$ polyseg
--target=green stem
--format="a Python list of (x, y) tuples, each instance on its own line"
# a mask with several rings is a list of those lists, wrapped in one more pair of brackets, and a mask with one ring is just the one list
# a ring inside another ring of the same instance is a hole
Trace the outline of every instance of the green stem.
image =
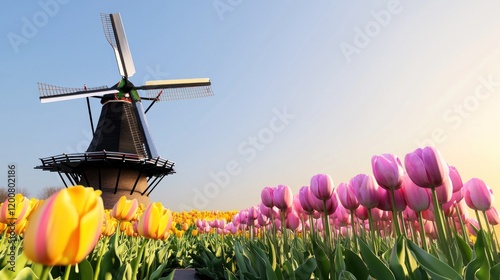
[(428, 252), (427, 240), (426, 238), (424, 226), (421, 210), (417, 212), (420, 228), (420, 237), (422, 245), (424, 250)]
[(326, 200), (323, 200), (323, 211), (324, 209), (323, 216), (323, 225), (325, 242), (327, 246), (329, 254), (332, 253), (331, 248), (331, 233), (329, 221), (329, 216), (327, 212)]
[[(280, 213), (281, 223), (281, 227), (283, 239), (283, 252), (284, 260), (288, 260), (288, 234), (286, 226), (285, 211), (286, 210), (281, 210)], [(283, 260), (282, 265), (284, 262)]]
[(373, 252), (377, 254), (378, 250), (377, 246), (376, 245), (376, 239), (377, 239), (375, 235), (374, 226), (373, 220), (371, 212), (371, 209), (368, 209), (368, 215), (369, 225), (370, 231), (371, 241)]
[(438, 233), (438, 244), (440, 245), (440, 249), (442, 250), (446, 257), (450, 266), (454, 267), (453, 263), (454, 263), (451, 252), (450, 243), (448, 243), (448, 237), (445, 230), (444, 225), (443, 214), (441, 210), (441, 207), (438, 200), (437, 195), (435, 188), (431, 188), (434, 210), (434, 214), (436, 222)]
[[(490, 244), (493, 246), (488, 246), (488, 250), (492, 256), (492, 261), (498, 262), (498, 252), (495, 244), (493, 241), (493, 237), (492, 233), (485, 211), (482, 211), (485, 222), (489, 234), (489, 238)], [(493, 247), (493, 251), (492, 252), (491, 247)]]
[(459, 209), (457, 203), (454, 203), (454, 205), (457, 215), (460, 225), (462, 233), (462, 236), (465, 241), (469, 244), (470, 242), (465, 225), (462, 218), (462, 214)]
[(96, 269), (94, 275), (94, 280), (98, 280), (99, 276), (102, 258), (104, 253), (104, 249), (107, 245), (109, 238), (110, 237), (105, 237), (102, 243), (101, 247), (99, 251), (99, 255), (98, 260), (96, 265)]
[(395, 204), (395, 200), (394, 189), (390, 189), (390, 197), (392, 209), (392, 217), (393, 223), (397, 237), (401, 236), (401, 230), (399, 224), (398, 217)]
[(71, 271), (71, 267), (73, 266), (69, 265), (65, 267), (67, 268), (66, 269), (65, 271), (64, 278), (62, 279), (66, 280), (69, 280), (69, 276)]
[(355, 228), (354, 210), (351, 210), (351, 226), (353, 234), (354, 248), (357, 253), (358, 250), (357, 235), (356, 226)]
[(43, 268), (40, 276), (40, 280), (45, 280), (49, 279), (50, 272), (52, 268), (52, 266), (49, 266), (43, 265)]
[(145, 251), (146, 247), (148, 246), (149, 242), (150, 239), (145, 239), (142, 244), (139, 253), (138, 251), (137, 261), (135, 262), (133, 262), (132, 272), (132, 276), (134, 279), (137, 278), (138, 269)]

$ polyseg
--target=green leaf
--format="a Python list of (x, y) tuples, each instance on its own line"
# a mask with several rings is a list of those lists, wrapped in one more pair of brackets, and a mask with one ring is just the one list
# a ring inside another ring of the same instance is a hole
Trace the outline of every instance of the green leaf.
[(165, 267), (168, 264), (165, 262), (163, 263), (155, 269), (156, 270), (152, 272), (149, 278), (151, 280), (158, 280), (161, 276)]
[(25, 267), (19, 272), (15, 278), (0, 278), (2, 279), (6, 279), (23, 280), (37, 280), (39, 279), (36, 275), (29, 267)]
[(292, 266), (288, 260), (286, 260), (283, 264), (283, 270), (285, 273), (286, 279), (294, 280), (296, 279)]
[[(12, 262), (8, 261), (7, 261), (5, 266), (0, 271), (0, 279), (12, 279), (19, 273), (23, 270), (26, 265), (28, 261), (28, 260), (24, 253), (22, 253), (16, 257)], [(7, 259), (10, 257), (6, 254), (5, 259)]]
[(226, 279), (231, 280), (238, 280), (235, 274), (230, 271), (231, 270), (226, 269), (225, 271)]
[(269, 253), (268, 251), (269, 258), (271, 265), (272, 269), (275, 270), (276, 268), (277, 263), (276, 250), (270, 239), (271, 238), (266, 238), (267, 243), (269, 248)]
[(500, 263), (499, 263), (495, 265), (490, 269), (490, 279), (500, 279)]
[(131, 263), (124, 263), (121, 267), (119, 271), (118, 270), (118, 275), (117, 279), (126, 280), (131, 280), (133, 279), (132, 272), (132, 266), (129, 264)]
[(318, 245), (316, 240), (312, 240), (314, 256), (315, 256), (319, 270), (321, 275), (321, 279), (329, 279), (330, 269), (330, 262), (328, 257), (324, 250)]
[(312, 274), (316, 268), (317, 267), (317, 263), (315, 259), (313, 258), (309, 258), (294, 271), (295, 278), (300, 280), (301, 279), (310, 279)]
[(159, 280), (172, 280), (174, 279), (175, 271), (175, 270), (171, 272), (168, 276), (160, 278)]
[(266, 279), (273, 280), (277, 280), (276, 275), (273, 270), (266, 254), (262, 249), (256, 246), (253, 247), (253, 248), (257, 255), (260, 274), (261, 275), (266, 275)]
[(472, 260), (473, 252), (471, 248), (467, 242), (459, 235), (456, 235), (457, 244), (462, 256), (463, 263), (466, 264), (470, 262)]
[(369, 274), (373, 277), (377, 279), (381, 279), (388, 280), (393, 279), (395, 280), (395, 276), (385, 263), (380, 260), (371, 250), (367, 244), (359, 237), (359, 242), (361, 254), (364, 260), (367, 265), (369, 270)]
[(408, 274), (405, 263), (406, 255), (406, 249), (403, 243), (404, 243), (404, 237), (400, 236), (397, 241), (393, 248), (389, 257), (389, 267), (394, 274), (395, 278), (399, 280), (399, 279), (403, 279), (404, 280)]
[(451, 267), (446, 263), (431, 255), (419, 247), (414, 243), (410, 240), (407, 240), (408, 247), (413, 254), (418, 263), (431, 275), (431, 279), (451, 279), (455, 280), (461, 279), (461, 276)]
[(479, 230), (477, 234), (477, 239), (474, 245), (474, 258), (467, 266), (465, 270), (465, 280), (472, 279), (489, 279), (490, 275), (490, 266), (487, 257), (487, 253), (485, 247), (486, 242), (483, 230)]
[[(110, 246), (109, 250), (104, 254), (101, 261), (101, 265), (99, 279), (111, 279), (111, 278), (115, 279), (121, 266), (121, 262), (114, 248), (116, 248), (114, 246)], [(117, 243), (113, 240), (116, 240), (116, 234), (112, 236), (110, 240), (110, 244), (114, 244)]]
[(70, 279), (80, 279), (82, 280), (93, 279), (94, 273), (94, 271), (90, 263), (87, 259), (84, 259), (83, 261), (78, 264), (78, 274), (76, 271), (76, 266), (71, 266), (70, 276), (69, 274)]
[(242, 245), (238, 242), (236, 243), (235, 244), (235, 256), (238, 267), (238, 271), (239, 277), (241, 280), (243, 278), (243, 274), (251, 272), (254, 274), (253, 268), (249, 269), (247, 266), (247, 262), (245, 260), (246, 257), (243, 255), (242, 250)]
[(355, 277), (351, 272), (347, 271), (344, 270), (339, 273), (339, 280), (354, 280), (359, 279)]
[(368, 279), (369, 275), (369, 273), (368, 269), (366, 265), (360, 257), (359, 255), (348, 249), (344, 249), (344, 257), (346, 266), (346, 270), (350, 272), (358, 279)]
[(344, 257), (342, 253), (343, 246), (339, 244), (338, 243), (334, 253), (334, 270), (338, 273), (342, 271), (346, 270), (346, 266), (344, 261)]

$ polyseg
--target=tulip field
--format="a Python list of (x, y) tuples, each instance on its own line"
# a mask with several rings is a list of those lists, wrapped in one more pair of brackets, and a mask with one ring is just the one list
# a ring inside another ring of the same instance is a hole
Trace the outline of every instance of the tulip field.
[(264, 187), (255, 194), (261, 198), (260, 204), (233, 211), (207, 211), (173, 212), (157, 201), (146, 206), (121, 196), (112, 209), (104, 209), (100, 191), (89, 187), (75, 186), (63, 189), (42, 201), (17, 194), (8, 198), (0, 207), (0, 279), (174, 279), (176, 269), (185, 268), (195, 269), (201, 279), (471, 279), (500, 279), (500, 254), (495, 226), (500, 222), (500, 217), (493, 204), (493, 190), (479, 178), (463, 180), (455, 167), (448, 165), (438, 150), (432, 147), (424, 147), (407, 154), (403, 160), (392, 153), (372, 156), (372, 174), (358, 174), (348, 181), (334, 185), (329, 174), (316, 174), (310, 178), (310, 185), (301, 187), (295, 195), (289, 186)]

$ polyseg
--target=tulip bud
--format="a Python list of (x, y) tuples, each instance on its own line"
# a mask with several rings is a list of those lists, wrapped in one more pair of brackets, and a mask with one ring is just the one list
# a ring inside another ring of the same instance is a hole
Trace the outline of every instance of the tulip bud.
[(337, 192), (338, 198), (341, 203), (346, 209), (351, 210), (355, 210), (358, 208), (359, 204), (354, 191), (352, 187), (349, 185), (345, 183), (340, 183), (338, 187), (337, 188)]
[(392, 154), (383, 154), (380, 156), (372, 156), (372, 170), (375, 178), (378, 184), (384, 188), (389, 190), (392, 189), (400, 189), (402, 182), (402, 177), (404, 173), (404, 170), (398, 157)]
[(310, 181), (310, 188), (313, 195), (317, 198), (324, 201), (325, 200), (329, 199), (331, 197), (334, 190), (334, 186), (333, 182), (331, 178), (328, 174), (317, 174), (312, 177)]
[(152, 239), (166, 239), (172, 226), (172, 212), (168, 209), (164, 208), (162, 204), (158, 202), (150, 204), (146, 210), (140, 218), (138, 224), (138, 232), (141, 236)]
[(137, 210), (139, 205), (137, 200), (135, 199), (130, 200), (126, 199), (126, 196), (121, 196), (119, 200), (117, 201), (112, 209), (111, 213), (111, 216), (118, 220), (123, 221), (129, 221), (133, 220), (136, 216)]
[(449, 173), (449, 168), (438, 150), (433, 147), (418, 148), (413, 152), (406, 155), (405, 158), (405, 167), (408, 174), (412, 181), (418, 186), (428, 188), (434, 188), (444, 184), (447, 179), (448, 181)]
[(404, 197), (408, 207), (412, 210), (416, 212), (420, 212), (429, 208), (429, 206), (431, 203), (431, 198), (430, 194), (427, 189), (417, 186), (410, 178), (406, 173), (403, 179), (403, 191)]
[(473, 178), (466, 182), (462, 190), (463, 194), (466, 204), (472, 209), (481, 211), (485, 211), (489, 209), (493, 206), (494, 197), (493, 196), (493, 191), (481, 180), (477, 178)]
[(104, 211), (102, 198), (100, 197), (101, 191), (81, 186), (76, 186), (63, 189), (55, 193), (40, 205), (36, 211), (30, 218), (25, 234), (23, 248), (26, 255), (31, 261), (49, 266), (60, 265), (73, 265), (79, 263), (92, 251), (96, 244), (101, 233), (103, 223)]
[(273, 202), (273, 198), (274, 188), (269, 187), (265, 187), (261, 192), (261, 196), (262, 204), (263, 204), (268, 207), (271, 208), (274, 206)]
[(379, 203), (379, 195), (378, 190), (379, 186), (374, 177), (370, 175), (364, 174), (358, 174), (350, 180), (350, 184), (353, 189), (357, 199), (360, 204), (368, 208), (372, 208), (376, 207)]
[(279, 209), (283, 211), (287, 210), (288, 208), (292, 207), (293, 201), (293, 194), (291, 190), (288, 186), (283, 185), (279, 185), (274, 191), (273, 196), (273, 204)]

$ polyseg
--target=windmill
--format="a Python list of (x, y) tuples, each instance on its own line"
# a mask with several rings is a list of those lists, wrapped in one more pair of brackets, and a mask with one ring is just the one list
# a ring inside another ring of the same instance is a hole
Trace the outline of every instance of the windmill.
[[(105, 207), (111, 208), (122, 195), (136, 199), (148, 205), (150, 194), (162, 180), (166, 176), (174, 173), (174, 163), (159, 156), (152, 140), (145, 115), (156, 102), (205, 97), (213, 95), (209, 78), (147, 81), (144, 85), (136, 86), (128, 79), (136, 72), (121, 19), (120, 14), (101, 14), (101, 19), (106, 39), (113, 48), (121, 78), (119, 82), (112, 86), (70, 88), (38, 83), (41, 103), (62, 101), (80, 98), (86, 98), (89, 117), (93, 134), (93, 138), (86, 152), (81, 153), (63, 154), (40, 159), (42, 164), (34, 168), (58, 173), (65, 186), (79, 184), (102, 190)], [(89, 98), (101, 98), (102, 110), (96, 127), (94, 130)], [(145, 111), (142, 104), (144, 100), (151, 102)]]

